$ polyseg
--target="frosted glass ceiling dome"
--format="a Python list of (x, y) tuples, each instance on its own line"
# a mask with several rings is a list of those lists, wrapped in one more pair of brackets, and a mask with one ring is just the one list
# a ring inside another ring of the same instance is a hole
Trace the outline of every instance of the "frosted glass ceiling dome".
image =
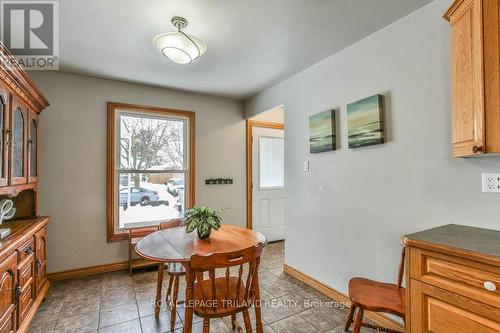
[(160, 34), (153, 39), (153, 45), (166, 57), (176, 64), (189, 64), (198, 58), (206, 52), (207, 48), (206, 44), (196, 37), (185, 34), (181, 29), (185, 28), (188, 24), (186, 19), (181, 17), (173, 17), (171, 21), (172, 23), (178, 30), (177, 32), (169, 32)]

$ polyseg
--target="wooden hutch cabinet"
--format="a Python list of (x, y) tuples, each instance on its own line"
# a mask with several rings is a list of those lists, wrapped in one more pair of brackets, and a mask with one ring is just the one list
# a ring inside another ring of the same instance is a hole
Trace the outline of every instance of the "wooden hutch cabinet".
[(483, 154), (500, 154), (500, 7), (500, 2), (496, 0), (456, 0), (449, 9), (444, 16), (451, 24), (451, 45), (452, 131), (453, 157), (479, 156)]
[(15, 65), (6, 66), (5, 64), (16, 64), (14, 59), (0, 42), (0, 199), (10, 198), (14, 202), (16, 213), (13, 219), (2, 223), (1, 228), (10, 228), (10, 235), (0, 240), (0, 333), (9, 332), (26, 332), (30, 322), (48, 290), (49, 284), (46, 274), (47, 256), (47, 229), (48, 217), (38, 217), (37, 199), (38, 195), (38, 164), (39, 122), (38, 115), (49, 104), (38, 88), (23, 69)]

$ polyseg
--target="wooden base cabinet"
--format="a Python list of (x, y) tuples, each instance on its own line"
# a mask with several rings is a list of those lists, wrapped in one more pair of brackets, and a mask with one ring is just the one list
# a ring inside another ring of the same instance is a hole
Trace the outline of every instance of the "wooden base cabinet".
[(34, 219), (4, 222), (2, 227), (11, 228), (11, 235), (0, 242), (0, 333), (9, 332), (26, 332), (35, 313), (48, 291), (49, 283), (46, 277), (46, 249), (47, 233), (46, 226), (49, 218), (42, 217)]
[[(407, 333), (487, 333), (500, 332), (500, 231), (482, 229), (451, 225), (434, 229), (418, 234), (407, 236), (404, 241), (406, 245), (407, 285)], [(463, 248), (458, 247), (463, 239), (464, 244)], [(437, 240), (436, 244), (428, 240)]]

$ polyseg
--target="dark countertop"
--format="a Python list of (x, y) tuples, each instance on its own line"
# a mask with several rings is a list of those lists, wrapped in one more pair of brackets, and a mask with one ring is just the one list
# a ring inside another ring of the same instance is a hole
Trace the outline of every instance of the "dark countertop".
[(405, 236), (406, 239), (414, 241), (422, 241), (428, 243), (443, 245), (449, 247), (495, 257), (500, 257), (500, 230), (495, 230), (485, 229), (453, 224), (452, 224), (442, 226), (411, 234)]

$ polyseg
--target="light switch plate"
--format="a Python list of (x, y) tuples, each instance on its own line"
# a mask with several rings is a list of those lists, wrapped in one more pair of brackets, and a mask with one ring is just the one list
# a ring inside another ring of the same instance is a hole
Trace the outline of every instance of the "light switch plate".
[(500, 174), (489, 174), (483, 173), (482, 176), (482, 192), (489, 193), (500, 193)]
[(310, 168), (309, 161), (304, 161), (303, 168), (304, 172), (309, 172)]

